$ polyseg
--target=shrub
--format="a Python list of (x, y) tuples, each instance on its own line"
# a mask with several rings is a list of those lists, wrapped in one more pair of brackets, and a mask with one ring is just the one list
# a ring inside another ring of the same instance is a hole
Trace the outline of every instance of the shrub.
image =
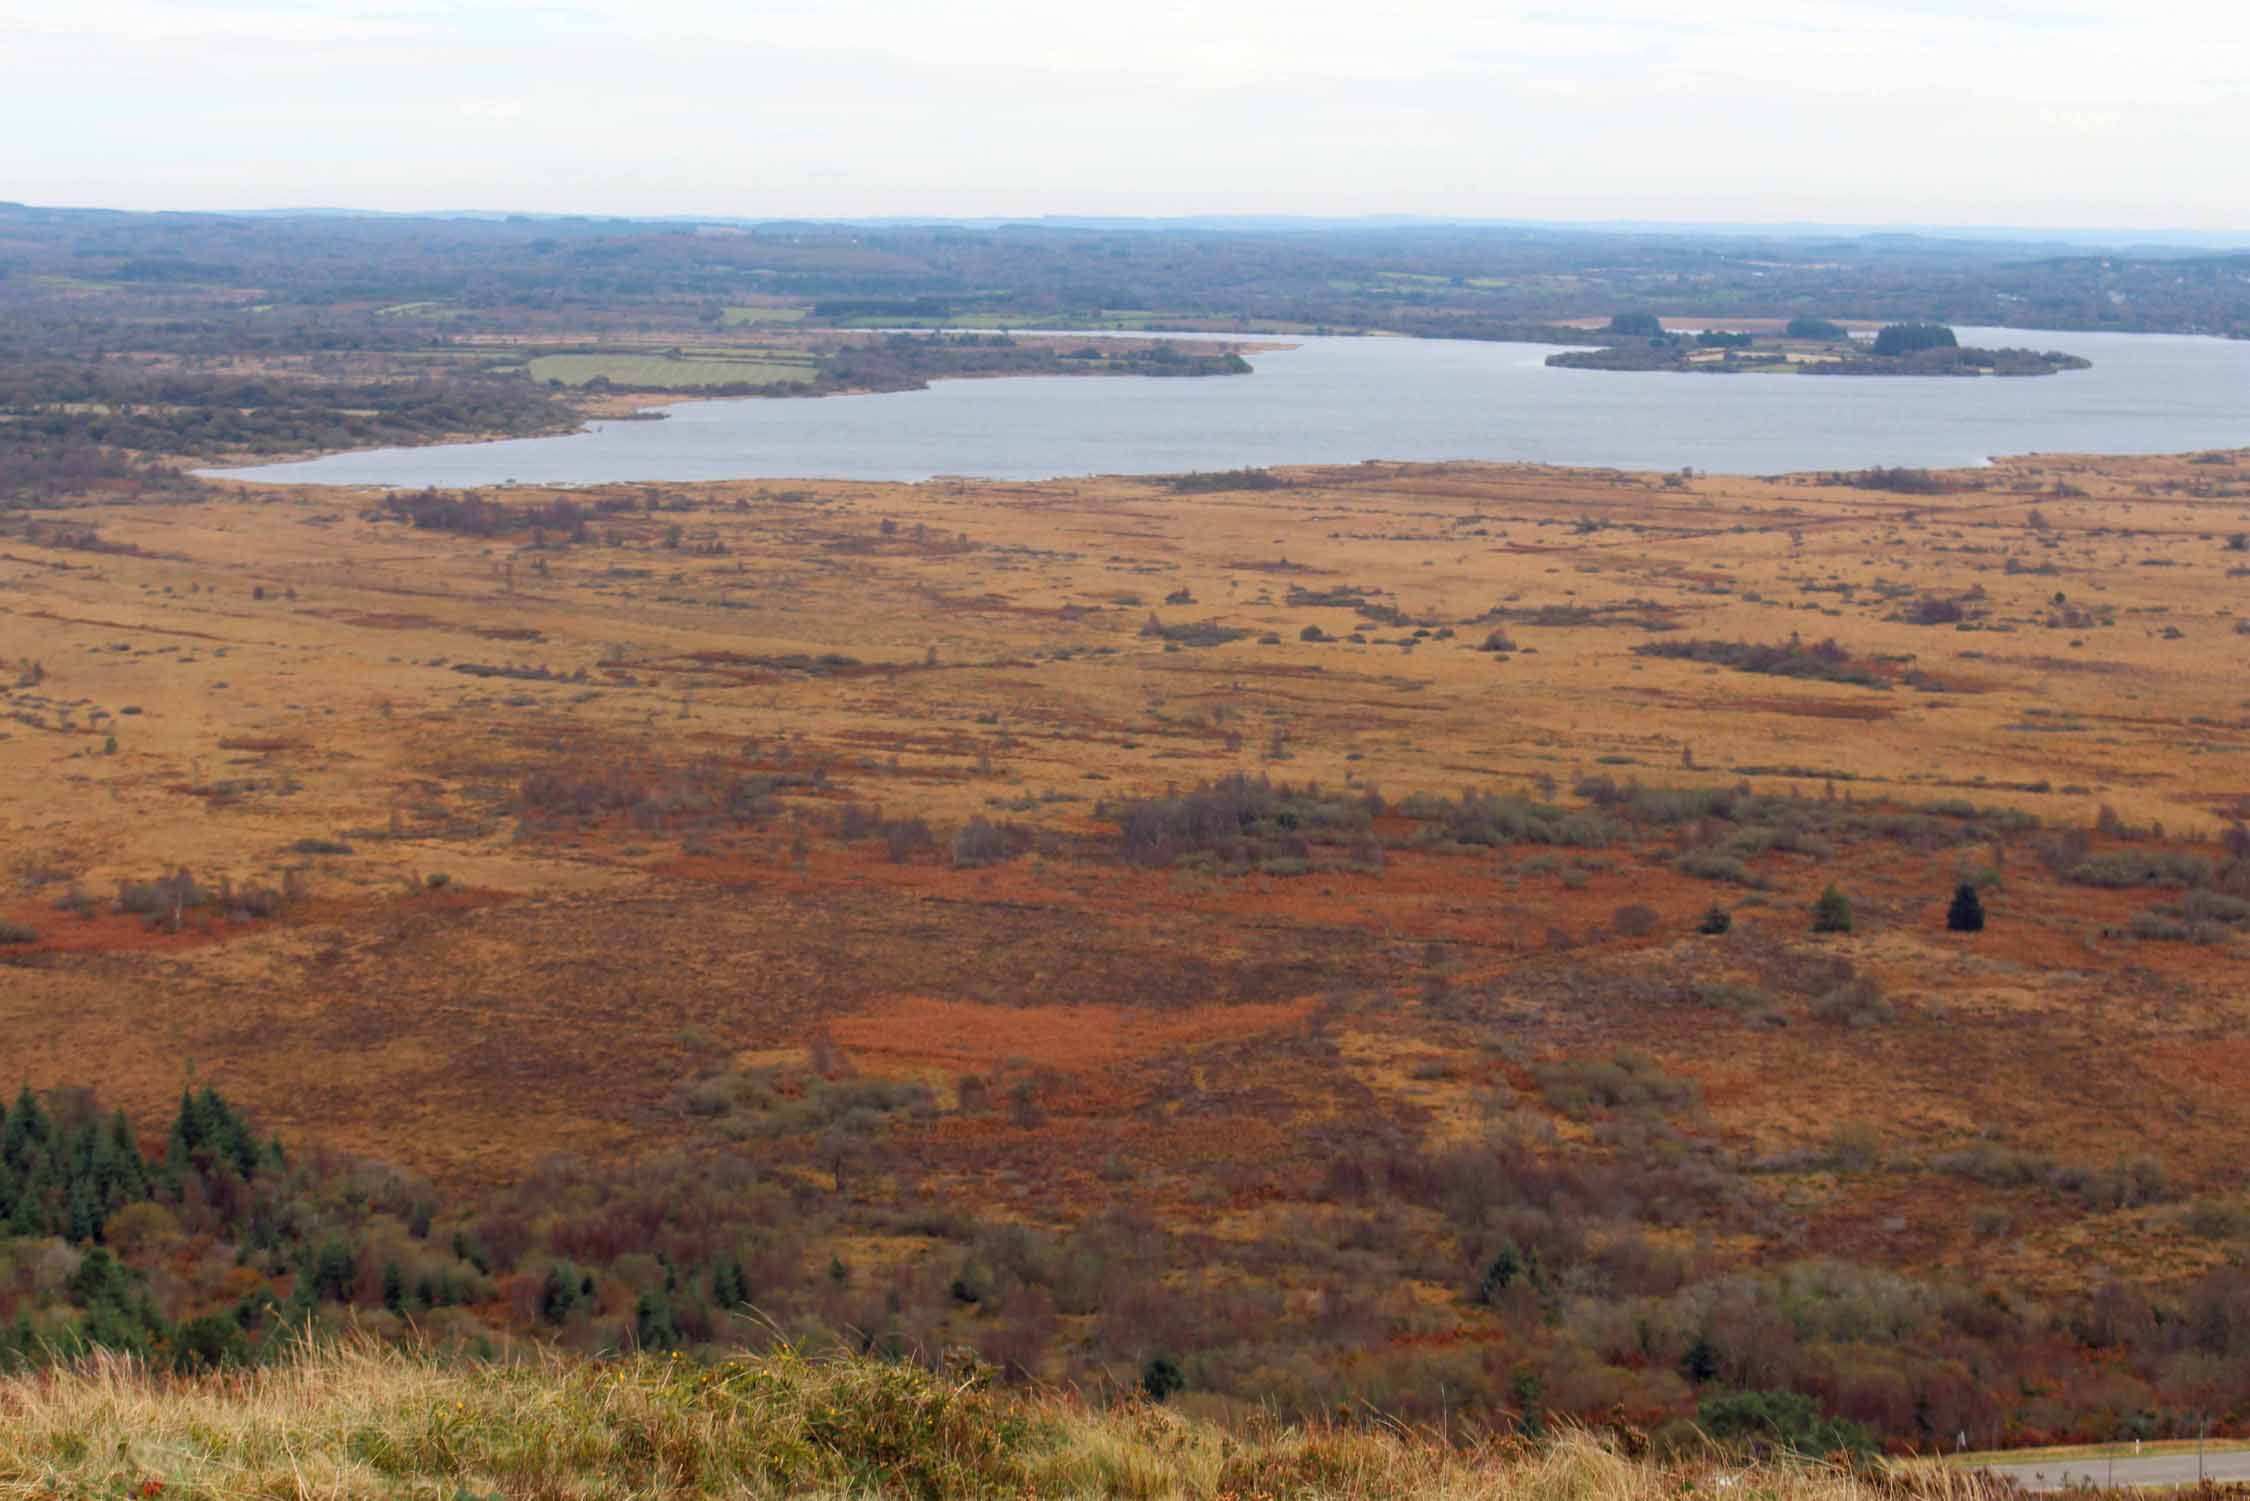
[(937, 840), (925, 821), (919, 818), (887, 822), (883, 828), (883, 836), (888, 858), (895, 863), (902, 863), (916, 853), (935, 848)]
[(1677, 857), (1673, 863), (1681, 873), (1699, 879), (1728, 882), (1750, 888), (1760, 887), (1764, 882), (1738, 858), (1716, 850), (1690, 850)]
[(1620, 1051), (1607, 1060), (1566, 1060), (1536, 1066), (1533, 1071), (1549, 1104), (1565, 1115), (1582, 1119), (1604, 1110), (1657, 1111), (1693, 1104), (1699, 1092), (1693, 1080), (1666, 1075), (1651, 1058), (1633, 1051)]
[(1615, 932), (1624, 937), (1641, 937), (1655, 931), (1660, 917), (1654, 909), (1645, 905), (1633, 904), (1619, 907), (1613, 914), (1612, 925)]
[(1863, 1028), (1887, 1023), (1895, 1017), (1895, 1009), (1872, 979), (1862, 976), (1845, 982), (1824, 993), (1812, 1002), (1811, 1011), (1815, 1018), (1855, 1028)]
[(1947, 926), (1949, 931), (1970, 933), (1982, 931), (1985, 924), (1985, 913), (1975, 885), (1963, 883), (1958, 885), (1947, 913)]
[(1823, 892), (1814, 907), (1812, 929), (1816, 933), (1850, 933), (1854, 928), (1853, 914), (1849, 899), (1833, 882)]
[(1732, 923), (1731, 913), (1718, 903), (1713, 903), (1698, 922), (1697, 931), (1702, 934), (1713, 936), (1721, 935), (1730, 931)]
[(1015, 825), (1006, 823), (996, 824), (975, 815), (956, 833), (952, 845), (952, 862), (956, 868), (975, 868), (1008, 861), (1023, 853), (1031, 846), (1032, 838), (1029, 832)]
[(36, 943), (39, 938), (38, 933), (30, 927), (17, 923), (0, 921), (0, 945), (18, 945)]

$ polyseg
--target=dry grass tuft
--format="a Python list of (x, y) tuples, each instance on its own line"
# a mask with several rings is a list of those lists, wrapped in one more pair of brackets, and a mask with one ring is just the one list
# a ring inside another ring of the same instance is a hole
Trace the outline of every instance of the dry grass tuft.
[(1865, 1501), (1906, 1496), (1973, 1501), (1995, 1492), (1975, 1477), (1944, 1471), (1864, 1477), (1818, 1465), (1740, 1467), (1717, 1455), (1667, 1464), (1629, 1458), (1593, 1435), (1573, 1431), (1545, 1444), (1502, 1443), (1464, 1450), (1389, 1431), (1280, 1428), (1243, 1437), (1149, 1406), (1095, 1411), (1064, 1397), (1019, 1398), (905, 1365), (784, 1355), (718, 1366), (645, 1358), (599, 1364), (553, 1357), (506, 1365), (442, 1361), (355, 1342), (274, 1366), (192, 1380), (166, 1379), (117, 1356), (0, 1379), (0, 1497), (387, 1497), (909, 1496), (1344, 1497), (1502, 1498), (1506, 1501), (1630, 1501), (1736, 1487), (1765, 1501)]

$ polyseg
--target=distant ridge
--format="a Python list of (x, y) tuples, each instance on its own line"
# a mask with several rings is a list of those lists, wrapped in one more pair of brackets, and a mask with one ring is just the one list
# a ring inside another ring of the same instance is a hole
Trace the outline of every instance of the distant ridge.
[[(501, 222), (583, 222), (629, 224), (688, 224), (748, 228), (928, 228), (978, 231), (1031, 230), (1272, 234), (1404, 230), (1467, 230), (1552, 235), (1597, 234), (1732, 240), (1917, 240), (2178, 255), (2250, 250), (2250, 228), (2231, 231), (2090, 226), (2053, 228), (1995, 225), (1894, 224), (1814, 221), (1679, 221), (1625, 218), (1569, 220), (1398, 214), (1121, 216), (1056, 214), (1003, 216), (885, 215), (834, 217), (682, 213), (645, 215), (477, 210), (396, 211), (335, 206), (291, 206), (233, 210), (163, 210), (168, 214), (245, 219), (308, 218)], [(0, 213), (124, 213), (95, 207), (0, 204)]]

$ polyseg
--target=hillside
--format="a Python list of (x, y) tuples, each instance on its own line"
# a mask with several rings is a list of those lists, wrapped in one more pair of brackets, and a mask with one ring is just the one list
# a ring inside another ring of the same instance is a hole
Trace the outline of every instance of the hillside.
[(233, 1501), (253, 1497), (567, 1497), (579, 1501), (670, 1496), (1323, 1497), (1657, 1501), (1718, 1484), (1772, 1501), (1977, 1500), (1997, 1491), (1951, 1471), (1857, 1477), (1829, 1466), (1793, 1460), (1748, 1465), (1707, 1450), (1676, 1459), (1633, 1458), (1575, 1431), (1543, 1444), (1441, 1443), (1374, 1423), (1229, 1433), (1140, 1402), (1100, 1411), (1063, 1396), (996, 1396), (969, 1380), (866, 1360), (811, 1361), (788, 1355), (709, 1368), (657, 1358), (608, 1363), (450, 1364), (354, 1344), (273, 1367), (191, 1382), (157, 1380), (123, 1359), (0, 1379), (0, 1498), (123, 1496), (172, 1501)]

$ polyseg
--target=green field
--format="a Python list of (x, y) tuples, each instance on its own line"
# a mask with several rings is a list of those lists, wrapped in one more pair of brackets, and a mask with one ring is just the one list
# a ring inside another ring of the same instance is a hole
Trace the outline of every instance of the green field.
[(752, 307), (731, 307), (724, 310), (723, 320), (726, 325), (769, 325), (802, 322), (810, 310), (802, 306), (793, 307), (756, 306)]
[(576, 388), (601, 377), (619, 386), (683, 390), (737, 384), (804, 383), (816, 375), (816, 357), (778, 351), (761, 351), (740, 356), (636, 354), (558, 354), (537, 356), (529, 362), (528, 373), (535, 382), (557, 382)]

